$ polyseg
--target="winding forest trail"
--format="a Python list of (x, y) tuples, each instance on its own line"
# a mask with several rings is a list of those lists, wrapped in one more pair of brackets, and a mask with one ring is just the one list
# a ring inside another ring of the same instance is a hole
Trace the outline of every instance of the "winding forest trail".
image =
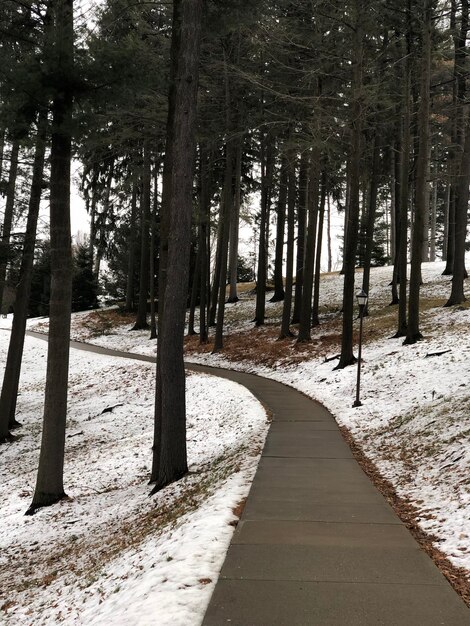
[[(208, 373), (234, 381), (248, 388), (272, 413), (273, 419), (246, 505), (234, 535), (202, 626), (310, 626), (314, 625), (385, 626), (464, 626), (470, 624), (470, 611), (428, 556), (420, 547), (358, 465), (330, 413), (321, 405), (286, 385), (256, 375), (187, 363), (187, 369)], [(154, 357), (108, 349), (79, 342), (70, 342), (73, 348), (118, 357), (154, 362)], [(30, 336), (47, 340), (44, 334), (28, 332)]]

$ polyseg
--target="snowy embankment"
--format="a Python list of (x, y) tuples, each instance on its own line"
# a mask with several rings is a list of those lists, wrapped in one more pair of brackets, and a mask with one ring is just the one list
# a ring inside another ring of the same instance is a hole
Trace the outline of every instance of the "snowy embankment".
[[(403, 339), (392, 339), (390, 320), (379, 318), (390, 299), (391, 268), (381, 268), (372, 271), (370, 297), (371, 317), (365, 319), (361, 390), (362, 408), (351, 408), (355, 398), (357, 367), (334, 371), (335, 361), (326, 362), (322, 356), (291, 365), (281, 359), (270, 367), (238, 360), (236, 364), (225, 357), (202, 354), (191, 354), (191, 361), (252, 371), (292, 386), (323, 403), (333, 414), (340, 425), (347, 427), (367, 457), (374, 462), (383, 477), (391, 482), (399, 496), (408, 501), (418, 509), (418, 523), (424, 531), (435, 537), (434, 545), (444, 553), (454, 565), (470, 571), (470, 396), (469, 385), (470, 363), (470, 310), (469, 306), (446, 309), (442, 307), (450, 292), (449, 278), (441, 276), (443, 264), (423, 264), (423, 303), (422, 324), (423, 340), (413, 346), (403, 346)], [(342, 278), (336, 275), (325, 278), (323, 295), (324, 302), (340, 304)], [(320, 343), (329, 333), (328, 326), (315, 329), (312, 342)], [(396, 307), (387, 307), (392, 311), (384, 316), (396, 318)], [(340, 350), (329, 346), (331, 356)], [(367, 339), (369, 328), (375, 339)]]
[[(239, 303), (227, 306), (227, 324), (233, 343), (229, 340), (223, 357), (193, 346), (187, 358), (192, 361), (255, 372), (291, 385), (323, 403), (333, 412), (339, 424), (347, 427), (368, 458), (374, 462), (382, 475), (392, 483), (398, 495), (416, 507), (421, 528), (435, 538), (435, 546), (445, 553), (455, 566), (470, 570), (470, 396), (469, 388), (470, 358), (470, 309), (467, 305), (446, 309), (442, 307), (451, 291), (449, 277), (442, 277), (443, 263), (423, 263), (421, 330), (425, 338), (414, 346), (403, 346), (403, 339), (390, 339), (396, 329), (397, 308), (389, 306), (391, 271), (389, 267), (372, 269), (369, 305), (371, 316), (365, 319), (361, 393), (362, 407), (354, 410), (351, 406), (355, 397), (356, 367), (333, 371), (335, 361), (325, 362), (324, 357), (339, 353), (341, 293), (343, 280), (338, 274), (324, 275), (321, 282), (321, 325), (312, 332), (312, 345), (300, 347), (289, 341), (276, 342), (276, 331), (282, 304), (267, 304), (267, 327), (253, 329), (254, 298), (245, 293)], [(130, 324), (110, 327), (103, 336), (95, 337), (80, 320), (75, 317), (74, 336), (79, 339), (142, 353), (153, 351), (155, 343), (148, 340), (148, 333), (129, 333)]]
[[(188, 448), (190, 475), (150, 498), (149, 476), (153, 427), (154, 365), (72, 350), (65, 467), (65, 487), (69, 499), (29, 517), (23, 516), (32, 496), (39, 453), (47, 344), (27, 337), (17, 416), (22, 425), (15, 442), (0, 447), (1, 482), (0, 539), (0, 623), (19, 625), (66, 624), (193, 626), (201, 622), (237, 519), (236, 508), (248, 493), (268, 426), (265, 411), (246, 389), (228, 381), (197, 374), (187, 376), (188, 408)], [(0, 350), (4, 364), (9, 337), (8, 329), (0, 329)], [(0, 327), (6, 327), (7, 320), (1, 320)], [(115, 409), (101, 413), (108, 406)]]

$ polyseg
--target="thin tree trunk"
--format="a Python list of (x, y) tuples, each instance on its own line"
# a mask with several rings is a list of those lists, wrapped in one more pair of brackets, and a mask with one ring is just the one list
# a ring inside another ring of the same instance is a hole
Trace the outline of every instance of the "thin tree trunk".
[(64, 87), (54, 97), (52, 108), (53, 113), (51, 153), (50, 202), (51, 277), (49, 335), (43, 428), (39, 465), (35, 490), (32, 503), (27, 513), (31, 514), (40, 507), (50, 505), (65, 497), (63, 478), (68, 379), (72, 283), (72, 263), (70, 213), (70, 194), (72, 143), (71, 139), (73, 96), (68, 78), (73, 74), (73, 0), (60, 0), (53, 6), (55, 28), (56, 84)]
[(161, 405), (157, 408), (161, 425), (158, 456), (158, 470), (153, 493), (183, 476), (187, 471), (185, 377), (183, 354), (186, 305), (187, 301), (192, 210), (192, 193), (194, 170), (196, 114), (203, 0), (175, 0), (173, 28), (177, 30), (176, 43), (171, 50), (177, 53), (177, 60), (174, 64), (176, 70), (174, 98), (169, 96), (169, 105), (174, 104), (172, 161), (173, 165), (171, 174), (170, 221), (169, 225), (166, 290), (163, 299), (164, 304), (160, 359), (156, 362), (159, 369), (156, 380), (161, 386), (160, 394)]
[(293, 276), (295, 216), (296, 190), (295, 158), (292, 153), (288, 158), (288, 187), (287, 210), (287, 239), (285, 296), (283, 306), (282, 320), (279, 339), (289, 338), (294, 336), (290, 329), (291, 308), (292, 304)]
[(208, 336), (206, 310), (208, 295), (209, 279), (208, 281), (209, 266), (208, 262), (209, 258), (208, 235), (210, 215), (209, 171), (207, 150), (201, 147), (200, 166), (200, 176), (201, 182), (200, 205), (199, 234), (200, 262), (200, 325), (199, 329), (200, 345), (208, 342)]
[(319, 204), (320, 170), (320, 150), (316, 148), (311, 155), (308, 201), (308, 220), (303, 278), (302, 299), (300, 313), (299, 331), (297, 341), (298, 343), (311, 341), (312, 296), (313, 292), (314, 265), (315, 257), (315, 247), (317, 231)]
[[(379, 177), (380, 144), (379, 139), (379, 134), (380, 130), (376, 127), (374, 140), (372, 170), (370, 182), (369, 199), (369, 204), (367, 213), (366, 234), (364, 257), (364, 264), (362, 289), (368, 295), (370, 286), (370, 273), (372, 257), (372, 253), (374, 240), (374, 227), (376, 218), (377, 200)], [(363, 311), (363, 317), (368, 315), (368, 305), (366, 304)]]
[(446, 188), (445, 200), (444, 209), (444, 223), (443, 242), (442, 255), (441, 260), (446, 260), (447, 256), (448, 235), (449, 219), (450, 196), (451, 186), (448, 182)]
[(454, 268), (452, 280), (452, 287), (450, 296), (445, 305), (447, 307), (454, 305), (463, 303), (466, 299), (464, 293), (464, 280), (466, 276), (465, 267), (465, 247), (467, 228), (467, 218), (469, 199), (470, 173), (470, 117), (469, 115), (466, 128), (464, 148), (459, 175), (459, 183), (456, 190), (456, 219)]
[(265, 158), (262, 158), (261, 168), (262, 172), (261, 187), (261, 208), (259, 242), (257, 282), (256, 291), (256, 303), (255, 322), (256, 326), (264, 325), (265, 319), (266, 293), (268, 252), (269, 226), (269, 219), (272, 189), (274, 166), (274, 138), (269, 132), (264, 140), (261, 141), (265, 144)]
[(362, 0), (356, 0), (354, 4), (355, 15), (353, 51), (352, 81), (353, 99), (351, 110), (352, 114), (351, 127), (350, 189), (350, 200), (348, 214), (348, 225), (345, 245), (343, 307), (342, 342), (340, 359), (336, 369), (340, 369), (356, 362), (353, 352), (353, 323), (354, 301), (355, 266), (358, 236), (359, 216), (360, 172), (362, 121), (363, 113), (362, 107), (363, 64), (363, 36), (361, 20), (362, 16)]
[(232, 209), (233, 199), (232, 186), (234, 163), (233, 147), (229, 141), (226, 145), (226, 162), (224, 183), (222, 209), (221, 217), (222, 227), (220, 264), (219, 285), (217, 312), (217, 318), (214, 342), (213, 353), (220, 352), (223, 348), (223, 333), (227, 276), (228, 241), (230, 230), (230, 217)]
[(305, 254), (305, 247), (307, 216), (308, 194), (308, 178), (309, 160), (307, 151), (303, 151), (300, 158), (299, 173), (299, 193), (297, 217), (297, 222), (298, 226), (297, 233), (296, 277), (295, 284), (294, 310), (292, 317), (292, 324), (297, 324), (300, 320), (300, 314), (302, 299), (302, 294)]
[(404, 344), (413, 344), (422, 338), (419, 328), (419, 311), (421, 276), (421, 268), (423, 244), (424, 221), (426, 210), (426, 203), (430, 201), (427, 186), (428, 159), (429, 155), (429, 118), (430, 84), (431, 44), (431, 31), (432, 25), (430, 0), (424, 0), (423, 51), (421, 70), (420, 103), (418, 119), (419, 147), (416, 170), (416, 196), (415, 215), (412, 240), (412, 250), (409, 295), (408, 312), (408, 326)]
[(149, 258), (149, 283), (150, 305), (150, 339), (155, 339), (157, 336), (156, 311), (156, 305), (155, 300), (156, 296), (155, 281), (155, 255), (157, 247), (157, 234), (156, 230), (158, 207), (158, 187), (159, 165), (157, 161), (154, 173), (154, 198), (152, 215), (151, 220), (151, 232)]
[(136, 231), (137, 209), (137, 184), (135, 178), (133, 178), (132, 190), (131, 209), (129, 232), (128, 264), (127, 275), (126, 300), (125, 309), (130, 312), (135, 310), (135, 302), (134, 298), (135, 294), (134, 275), (135, 267), (136, 245)]
[(432, 191), (431, 215), (430, 250), (430, 261), (435, 263), (436, 259), (436, 243), (437, 221), (437, 195), (438, 185), (436, 179), (433, 184)]
[(137, 311), (136, 320), (132, 330), (148, 329), (147, 316), (147, 305), (149, 282), (149, 236), (150, 214), (151, 167), (149, 141), (144, 141), (143, 156), (142, 191), (141, 206), (141, 243), (140, 266), (139, 293), (138, 307)]
[(4, 152), (5, 146), (6, 130), (5, 125), (3, 122), (0, 126), (0, 181), (2, 178), (3, 172)]
[(332, 252), (331, 229), (331, 211), (330, 196), (328, 193), (327, 198), (327, 248), (328, 254), (327, 267), (327, 271), (330, 273), (332, 270)]
[(407, 330), (407, 265), (409, 184), (410, 153), (411, 139), (411, 99), (410, 95), (411, 89), (411, 77), (410, 48), (408, 43), (407, 56), (405, 63), (404, 90), (403, 133), (401, 148), (400, 167), (400, 189), (398, 225), (399, 231), (397, 238), (397, 246), (399, 290), (399, 298), (397, 330), (395, 338), (406, 336)]
[(319, 317), (319, 303), (320, 287), (321, 265), (321, 260), (323, 236), (323, 231), (326, 196), (326, 172), (322, 172), (321, 185), (321, 192), (319, 210), (318, 232), (316, 250), (314, 285), (314, 290), (312, 314), (312, 327), (316, 327), (320, 324)]
[(37, 226), (42, 190), (46, 144), (47, 122), (47, 110), (43, 109), (39, 116), (28, 213), (23, 251), (18, 284), (16, 290), (16, 294), (12, 327), (4, 376), (0, 399), (0, 442), (8, 439), (10, 429), (19, 425), (15, 418), (17, 397), (20, 376), (32, 275)]
[(391, 171), (390, 192), (391, 196), (390, 215), (390, 255), (392, 263), (395, 264), (396, 250), (396, 218), (397, 212), (396, 208), (397, 204), (397, 197), (396, 174), (397, 170), (396, 165), (397, 157), (392, 145), (390, 150), (391, 160)]
[[(108, 220), (110, 216), (110, 197), (112, 184), (114, 173), (114, 157), (110, 163), (108, 175), (106, 183), (105, 192), (103, 203), (103, 211), (100, 217), (101, 217), (99, 228), (99, 238), (97, 244), (97, 250), (94, 265), (94, 279), (97, 285), (98, 283), (101, 264), (106, 247), (106, 220)], [(95, 222), (92, 228), (93, 233), (93, 239), (96, 237), (96, 226)]]
[(195, 260), (193, 277), (192, 278), (191, 289), (190, 304), (188, 320), (188, 336), (192, 336), (196, 334), (195, 327), (194, 328), (195, 320), (195, 314), (200, 287), (200, 257), (201, 251), (198, 249)]
[(279, 185), (279, 194), (277, 206), (276, 244), (275, 255), (274, 278), (274, 293), (269, 302), (278, 302), (284, 300), (285, 294), (283, 280), (283, 263), (284, 241), (286, 212), (287, 192), (287, 158), (283, 155), (281, 159), (281, 163)]
[(10, 237), (14, 211), (16, 183), (18, 167), (19, 141), (15, 140), (12, 145), (11, 151), (9, 177), (8, 179), (5, 212), (0, 243), (0, 312), (3, 312), (3, 303), (6, 280), (6, 273), (10, 251)]
[(236, 150), (234, 184), (234, 204), (231, 216), (230, 231), (229, 242), (230, 240), (229, 261), (229, 279), (230, 285), (228, 303), (234, 303), (239, 300), (237, 290), (238, 266), (239, 230), (239, 224), (241, 200), (241, 177), (242, 155), (243, 141), (239, 140)]
[(212, 284), (210, 288), (210, 294), (208, 318), (208, 326), (210, 327), (215, 326), (216, 318), (218, 297), (220, 284), (222, 255), (223, 225), (223, 221), (221, 217), (223, 212), (223, 207), (221, 203), (219, 214), (219, 219), (217, 229), (217, 236), (215, 260)]
[(452, 142), (449, 156), (450, 178), (451, 189), (450, 195), (446, 265), (442, 275), (453, 275), (455, 257), (456, 215), (457, 189), (459, 185), (458, 173), (460, 166), (464, 141), (464, 109), (466, 105), (466, 89), (468, 73), (467, 64), (467, 48), (466, 44), (469, 25), (469, 0), (461, 0), (461, 18), (459, 32), (456, 27), (456, 20), (457, 2), (451, 2), (451, 26), (454, 33), (454, 61), (453, 76), (454, 82), (453, 99)]

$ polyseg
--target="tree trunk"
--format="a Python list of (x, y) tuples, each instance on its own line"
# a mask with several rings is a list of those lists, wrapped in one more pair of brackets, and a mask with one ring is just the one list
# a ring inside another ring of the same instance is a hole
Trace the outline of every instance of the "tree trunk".
[(300, 312), (299, 332), (297, 342), (307, 342), (311, 340), (312, 296), (313, 292), (314, 265), (315, 257), (315, 247), (317, 231), (319, 200), (320, 174), (320, 152), (318, 148), (312, 151), (310, 166), (310, 176), (308, 186), (308, 220), (304, 262), (302, 297)]
[(405, 62), (403, 118), (403, 126), (400, 161), (400, 184), (398, 226), (399, 230), (397, 237), (397, 256), (398, 262), (397, 266), (399, 283), (399, 300), (397, 330), (395, 338), (406, 336), (407, 330), (407, 262), (409, 183), (411, 132), (411, 74), (410, 49), (408, 45)]
[(461, 0), (461, 18), (459, 32), (456, 27), (456, 17), (457, 3), (451, 2), (451, 22), (454, 32), (454, 60), (453, 77), (454, 81), (453, 102), (452, 138), (449, 156), (450, 182), (451, 186), (450, 195), (446, 265), (442, 275), (453, 275), (455, 257), (456, 215), (457, 189), (459, 185), (458, 175), (464, 142), (464, 110), (466, 106), (466, 85), (468, 73), (467, 64), (467, 48), (466, 44), (469, 25), (469, 0)]
[(201, 252), (198, 248), (196, 255), (194, 267), (194, 271), (191, 284), (191, 289), (190, 304), (188, 322), (188, 336), (192, 336), (196, 334), (195, 328), (194, 327), (196, 306), (200, 288), (200, 256)]
[(208, 297), (209, 285), (208, 275), (209, 271), (209, 253), (208, 236), (210, 216), (209, 169), (209, 161), (208, 154), (206, 149), (201, 148), (200, 167), (201, 188), (200, 199), (199, 238), (200, 258), (200, 326), (199, 330), (200, 344), (208, 343), (208, 334), (206, 316), (206, 309)]
[(323, 236), (323, 231), (326, 196), (326, 172), (322, 172), (321, 185), (321, 193), (319, 211), (318, 234), (317, 238), (315, 268), (313, 305), (312, 312), (312, 327), (318, 326), (320, 324), (319, 317), (319, 302), (320, 286), (321, 264), (321, 259)]
[(263, 325), (265, 321), (266, 289), (267, 277), (268, 250), (269, 230), (269, 219), (272, 189), (274, 166), (274, 138), (271, 133), (267, 133), (266, 137), (261, 140), (263, 146), (261, 164), (261, 209), (258, 260), (257, 284), (256, 289), (256, 309), (254, 323), (258, 326)]
[(164, 323), (164, 306), (168, 269), (168, 256), (170, 221), (172, 206), (174, 150), (175, 138), (176, 86), (178, 78), (178, 61), (181, 45), (181, 3), (185, 0), (179, 0), (173, 3), (172, 29), (171, 42), (166, 136), (162, 177), (162, 196), (160, 214), (160, 240), (158, 282), (157, 350), (156, 369), (156, 386), (152, 464), (149, 483), (156, 483), (160, 477), (160, 467), (162, 452), (162, 430), (164, 418), (163, 390), (164, 384), (162, 377), (162, 343)]
[(461, 165), (459, 173), (459, 182), (456, 191), (456, 216), (454, 272), (453, 273), (451, 294), (445, 305), (447, 307), (454, 305), (463, 303), (466, 299), (464, 294), (465, 264), (465, 247), (467, 228), (467, 218), (469, 198), (470, 172), (470, 117), (468, 117), (466, 127), (464, 148)]
[(149, 140), (144, 142), (143, 155), (142, 189), (141, 206), (141, 242), (140, 265), (139, 290), (139, 296), (136, 320), (132, 330), (148, 329), (147, 316), (147, 303), (149, 283), (149, 237), (150, 215), (151, 169)]
[(430, 239), (430, 256), (429, 260), (432, 262), (436, 262), (436, 244), (437, 222), (437, 197), (438, 185), (436, 179), (433, 184), (432, 191), (431, 216), (431, 221), (430, 228), (431, 226)]
[(292, 299), (293, 281), (294, 240), (295, 222), (296, 185), (295, 164), (295, 156), (292, 154), (288, 156), (288, 187), (287, 210), (287, 238), (286, 261), (286, 271), (285, 294), (283, 305), (282, 321), (279, 339), (289, 338), (294, 336), (290, 329), (290, 323)]
[(219, 219), (217, 229), (217, 238), (215, 260), (215, 264), (212, 283), (210, 290), (210, 296), (208, 318), (208, 326), (210, 327), (215, 326), (216, 318), (218, 297), (219, 291), (221, 272), (222, 252), (223, 230), (223, 221), (222, 219), (223, 207), (221, 202), (219, 214)]
[(2, 179), (3, 173), (4, 151), (5, 146), (6, 130), (5, 125), (3, 122), (0, 126), (0, 182)]
[(168, 256), (166, 266), (166, 288), (163, 297), (163, 320), (160, 345), (160, 357), (157, 362), (157, 384), (161, 385), (160, 394), (156, 399), (156, 416), (161, 425), (158, 450), (154, 450), (158, 460), (158, 469), (153, 493), (183, 476), (187, 470), (185, 388), (185, 375), (183, 355), (186, 305), (187, 301), (192, 210), (192, 187), (194, 172), (195, 138), (199, 60), (203, 4), (202, 0), (174, 0), (173, 29), (176, 33), (172, 42), (172, 52), (177, 54), (177, 60), (171, 64), (177, 70), (173, 78), (175, 94), (169, 96), (169, 107), (174, 103), (171, 160), (173, 164), (171, 172), (171, 192), (169, 206)]
[(328, 253), (327, 270), (330, 273), (332, 270), (332, 252), (331, 229), (331, 211), (330, 196), (328, 193), (327, 198), (327, 249)]
[(356, 0), (354, 4), (355, 12), (355, 25), (353, 47), (352, 82), (353, 100), (351, 110), (352, 115), (351, 124), (350, 193), (350, 199), (348, 213), (348, 225), (345, 244), (344, 267), (343, 314), (342, 335), (342, 343), (339, 363), (335, 369), (341, 369), (356, 362), (353, 352), (353, 323), (354, 301), (355, 266), (358, 236), (359, 216), (360, 173), (362, 120), (363, 115), (362, 104), (363, 74), (363, 36), (361, 20), (362, 16), (362, 0)]
[[(372, 169), (370, 182), (369, 199), (369, 204), (367, 214), (366, 233), (362, 290), (367, 294), (369, 293), (370, 283), (370, 274), (374, 236), (374, 228), (376, 217), (380, 157), (379, 129), (376, 127), (374, 140)], [(363, 317), (368, 315), (368, 305), (366, 304), (363, 311)]]
[(106, 221), (110, 219), (110, 197), (112, 184), (114, 173), (114, 158), (112, 158), (109, 167), (108, 177), (107, 178), (103, 203), (103, 211), (101, 215), (99, 215), (100, 219), (99, 230), (94, 222), (92, 226), (92, 240), (96, 239), (96, 233), (98, 229), (99, 239), (98, 237), (96, 256), (94, 262), (94, 279), (97, 285), (98, 283), (101, 263), (106, 249), (107, 239)]
[(308, 196), (308, 177), (309, 161), (307, 152), (303, 151), (300, 158), (299, 173), (299, 195), (297, 217), (298, 228), (297, 233), (296, 277), (295, 286), (294, 311), (292, 317), (292, 324), (299, 324), (302, 298), (303, 277), (304, 273), (305, 248)]
[[(402, 137), (403, 133), (403, 122), (397, 123), (397, 132), (398, 138), (391, 151), (393, 155), (392, 190), (392, 209), (391, 209), (393, 225), (392, 230), (392, 238), (393, 272), (391, 285), (392, 297), (390, 304), (392, 306), (399, 303), (398, 289), (399, 277), (400, 232), (401, 190), (401, 161), (399, 156), (403, 147)], [(403, 108), (398, 108), (398, 112), (401, 118)]]
[(46, 143), (47, 121), (47, 110), (43, 109), (39, 116), (28, 213), (23, 251), (18, 284), (16, 288), (16, 294), (12, 327), (4, 376), (0, 399), (0, 442), (6, 441), (9, 437), (9, 429), (19, 425), (15, 418), (17, 395), (19, 383), (29, 299), (33, 266), (37, 226), (42, 190)]
[(228, 248), (230, 228), (230, 216), (232, 211), (233, 199), (232, 185), (233, 179), (234, 161), (233, 147), (229, 141), (226, 145), (226, 160), (222, 207), (221, 218), (221, 243), (220, 266), (220, 272), (218, 280), (219, 286), (217, 310), (217, 318), (214, 342), (213, 354), (223, 349), (223, 331), (225, 308), (225, 304), (227, 277), (227, 268)]
[(31, 514), (40, 507), (50, 505), (64, 498), (63, 473), (67, 402), (72, 282), (72, 262), (70, 216), (70, 179), (72, 144), (71, 137), (73, 96), (70, 78), (73, 74), (73, 0), (61, 0), (53, 5), (55, 29), (56, 83), (61, 89), (54, 97), (52, 108), (53, 115), (51, 152), (50, 204), (51, 278), (49, 335), (43, 429), (39, 465), (36, 485), (32, 503), (27, 513)]
[(14, 140), (11, 150), (9, 177), (8, 177), (5, 211), (0, 244), (0, 312), (3, 312), (3, 303), (6, 280), (6, 274), (9, 256), (10, 256), (10, 237), (14, 211), (15, 199), (15, 191), (18, 166), (19, 140)]
[(445, 201), (444, 210), (444, 223), (443, 242), (442, 255), (441, 260), (446, 260), (447, 256), (448, 237), (449, 217), (450, 197), (451, 185), (447, 182), (446, 189)]
[(236, 150), (234, 184), (234, 203), (233, 210), (231, 214), (229, 242), (230, 240), (229, 261), (229, 278), (230, 286), (228, 302), (233, 303), (239, 301), (237, 290), (238, 268), (239, 227), (240, 210), (241, 202), (241, 174), (243, 141), (239, 140)]
[(416, 170), (416, 193), (415, 216), (413, 230), (408, 312), (408, 326), (404, 344), (413, 344), (422, 338), (419, 328), (419, 311), (421, 276), (421, 268), (423, 244), (424, 220), (426, 212), (426, 204), (429, 200), (427, 181), (429, 150), (429, 111), (430, 89), (431, 41), (431, 31), (432, 25), (430, 0), (424, 0), (423, 25), (423, 50), (421, 70), (420, 97), (420, 104), (418, 116), (419, 147)]
[(127, 273), (126, 300), (125, 307), (126, 311), (134, 311), (135, 306), (135, 302), (134, 298), (135, 294), (134, 279), (136, 247), (136, 231), (137, 209), (137, 184), (134, 177), (132, 188), (131, 210), (129, 232), (128, 266)]
[(281, 164), (279, 184), (279, 194), (277, 206), (276, 244), (275, 255), (274, 278), (274, 293), (269, 302), (278, 302), (284, 300), (285, 294), (283, 280), (283, 263), (284, 241), (286, 212), (287, 192), (287, 161), (284, 154), (281, 159)]
[(157, 231), (158, 197), (158, 187), (159, 165), (157, 161), (154, 173), (154, 195), (153, 208), (151, 220), (151, 232), (149, 258), (149, 283), (150, 305), (150, 339), (155, 339), (157, 336), (156, 311), (156, 305), (155, 301), (156, 297), (155, 281), (156, 283), (155, 268), (155, 255), (157, 248)]

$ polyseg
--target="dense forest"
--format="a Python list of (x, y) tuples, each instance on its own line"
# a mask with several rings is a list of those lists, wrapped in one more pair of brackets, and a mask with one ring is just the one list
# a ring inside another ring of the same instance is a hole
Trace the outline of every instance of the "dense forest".
[[(224, 304), (238, 301), (237, 282), (249, 273), (247, 251), (239, 246), (240, 223), (249, 223), (256, 234), (256, 303), (252, 324), (264, 325), (266, 301), (283, 301), (279, 340), (312, 342), (311, 329), (322, 322), (318, 307), (323, 253), (332, 271), (331, 216), (333, 209), (343, 217), (342, 269), (344, 280), (340, 369), (354, 363), (353, 332), (355, 290), (368, 292), (371, 266), (394, 265), (389, 301), (396, 306), (396, 335), (411, 345), (420, 339), (421, 262), (443, 258), (450, 279), (447, 306), (463, 303), (470, 166), (470, 111), (467, 107), (469, 6), (467, 0), (312, 1), (269, 0), (175, 0), (171, 3), (136, 0), (3, 0), (0, 21), (0, 178), (2, 230), (0, 245), (0, 307), (15, 311), (10, 346), (0, 399), (0, 441), (12, 441), (27, 315), (47, 314), (50, 318), (43, 436), (36, 490), (29, 512), (64, 498), (63, 467), (71, 311), (97, 306), (98, 295), (111, 296), (135, 316), (135, 329), (147, 328), (157, 343), (155, 422), (151, 481), (154, 492), (187, 473), (183, 346), (188, 308), (190, 332), (195, 333), (194, 316), (198, 309), (200, 343), (212, 342), (214, 353), (224, 349)], [(78, 185), (92, 224), (89, 237), (72, 246), (70, 223), (71, 162), (79, 164)], [(38, 218), (44, 205), (50, 210), (49, 231), (38, 230)]]

